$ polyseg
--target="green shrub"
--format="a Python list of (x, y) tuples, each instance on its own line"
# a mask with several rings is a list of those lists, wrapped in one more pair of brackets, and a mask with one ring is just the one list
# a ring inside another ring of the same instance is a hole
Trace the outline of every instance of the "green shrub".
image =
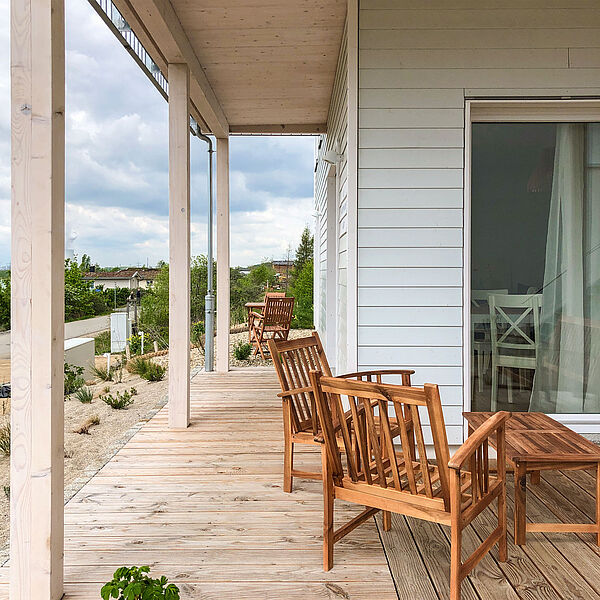
[(111, 367), (110, 372), (104, 367), (94, 365), (90, 367), (90, 369), (94, 376), (98, 378), (103, 381), (111, 381), (114, 373), (114, 367)]
[(240, 340), (233, 346), (233, 352), (235, 359), (242, 361), (249, 358), (252, 351), (252, 346), (250, 343)]
[(11, 451), (11, 427), (9, 419), (5, 423), (0, 426), (0, 452), (6, 456), (9, 456)]
[[(141, 335), (133, 335), (129, 337), (128, 342), (131, 355), (137, 355), (141, 354)], [(145, 337), (145, 346), (148, 341), (147, 337)]]
[(150, 361), (148, 361), (148, 364), (145, 370), (140, 376), (148, 381), (153, 382), (161, 381), (164, 377), (166, 372), (165, 368), (158, 364)]
[(101, 590), (101, 596), (103, 600), (109, 600), (113, 598), (117, 600), (180, 600), (180, 595), (179, 588), (173, 584), (168, 584), (168, 579), (164, 576), (159, 579), (153, 579), (146, 574), (150, 571), (148, 566), (134, 567), (122, 567), (116, 570), (113, 576), (113, 579), (104, 585)]
[(10, 500), (10, 485), (3, 485), (3, 490), (5, 495), (8, 500)]
[(64, 395), (67, 396), (76, 392), (85, 385), (85, 381), (82, 376), (84, 369), (82, 367), (65, 363), (64, 366)]
[(146, 371), (150, 362), (149, 360), (140, 357), (136, 357), (127, 362), (126, 368), (130, 373), (142, 376)]
[(190, 338), (192, 343), (199, 349), (204, 350), (204, 344), (203, 337), (205, 333), (205, 324), (201, 320), (191, 324)]
[(100, 395), (99, 398), (113, 409), (118, 409), (118, 410), (126, 408), (133, 403), (133, 395), (131, 391), (124, 390), (126, 391), (120, 392), (117, 391), (115, 397), (111, 394), (104, 395)]
[(93, 392), (91, 388), (87, 387), (83, 387), (78, 390), (74, 394), (76, 399), (85, 404), (92, 402), (93, 396)]
[(304, 265), (295, 280), (292, 290), (295, 298), (294, 317), (292, 323), (292, 327), (297, 328), (312, 328), (314, 316), (313, 313), (313, 260), (308, 260)]

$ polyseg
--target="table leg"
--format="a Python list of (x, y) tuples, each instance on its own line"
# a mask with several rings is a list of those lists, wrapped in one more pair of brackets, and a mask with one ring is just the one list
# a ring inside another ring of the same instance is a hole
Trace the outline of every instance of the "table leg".
[(526, 464), (520, 462), (515, 465), (514, 475), (515, 483), (514, 533), (515, 545), (524, 545), (526, 536)]

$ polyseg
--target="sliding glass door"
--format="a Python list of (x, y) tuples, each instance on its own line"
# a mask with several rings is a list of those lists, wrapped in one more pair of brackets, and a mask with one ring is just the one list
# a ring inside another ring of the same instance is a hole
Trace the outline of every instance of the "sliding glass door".
[(542, 122), (473, 122), (472, 126), (471, 155), (471, 389), (473, 410), (541, 411), (548, 413), (600, 413), (600, 123)]

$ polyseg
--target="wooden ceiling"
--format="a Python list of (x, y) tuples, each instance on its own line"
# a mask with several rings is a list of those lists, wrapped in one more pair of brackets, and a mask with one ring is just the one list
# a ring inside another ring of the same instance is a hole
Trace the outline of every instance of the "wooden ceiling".
[(219, 136), (226, 128), (232, 133), (321, 132), (326, 121), (346, 14), (346, 0), (170, 0), (116, 0), (117, 4), (153, 57), (161, 67), (168, 62), (189, 62), (192, 76), (192, 99), (208, 129)]

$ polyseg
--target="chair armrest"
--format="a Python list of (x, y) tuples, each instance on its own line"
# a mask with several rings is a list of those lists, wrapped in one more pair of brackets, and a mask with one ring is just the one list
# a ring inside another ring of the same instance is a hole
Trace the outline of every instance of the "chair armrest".
[(362, 371), (338, 375), (337, 377), (349, 379), (358, 379), (364, 377), (373, 376), (398, 375), (412, 375), (416, 372), (414, 370), (406, 369), (385, 369), (381, 370)]
[(251, 313), (250, 311), (250, 316), (255, 317), (253, 318), (263, 319), (264, 317), (264, 315), (253, 311)]
[(485, 440), (502, 428), (510, 416), (510, 412), (502, 411), (497, 413), (485, 421), (485, 423), (475, 430), (461, 446), (451, 458), (448, 463), (448, 467), (455, 470), (461, 470), (465, 463)]

